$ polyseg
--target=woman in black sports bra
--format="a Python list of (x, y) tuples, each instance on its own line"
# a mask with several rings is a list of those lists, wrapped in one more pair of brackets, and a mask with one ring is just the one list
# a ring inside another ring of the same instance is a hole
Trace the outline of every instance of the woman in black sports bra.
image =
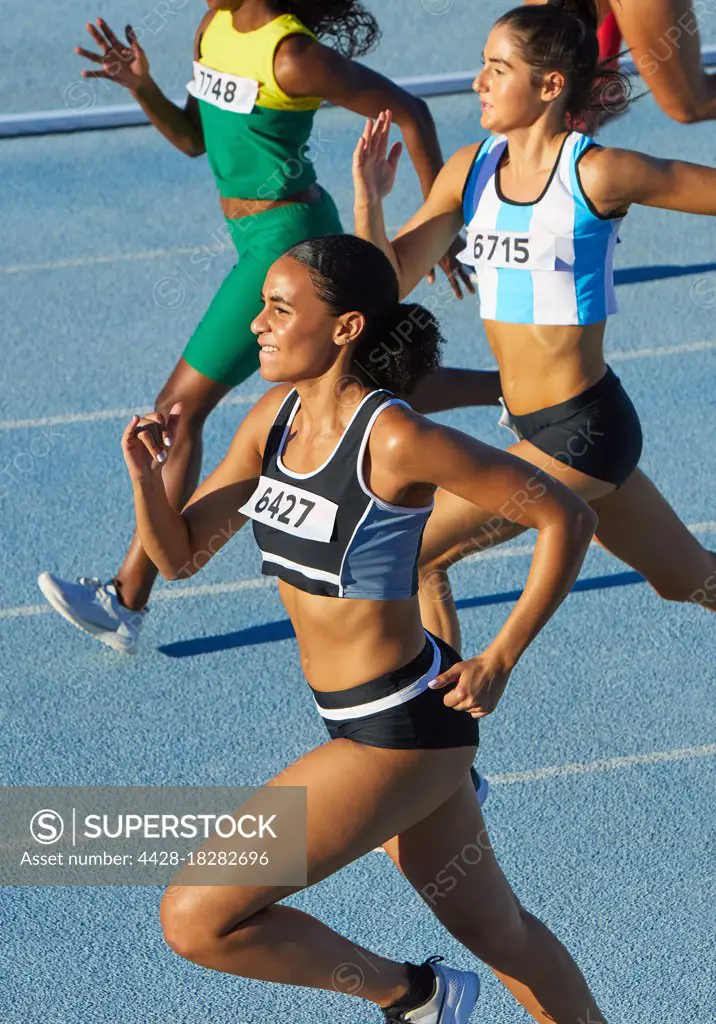
[[(254, 322), (264, 379), (281, 383), (262, 397), (241, 423), (228, 453), (180, 514), (170, 506), (161, 476), (175, 422), (156, 415), (130, 421), (123, 438), (142, 545), (166, 579), (189, 578), (252, 517), (265, 572), (278, 576), (280, 593), (296, 632), (302, 666), (332, 740), (280, 771), (270, 786), (306, 786), (308, 806), (308, 885), (312, 885), (381, 844), (448, 930), (492, 969), (537, 1022), (604, 1021), (582, 975), (558, 940), (519, 904), (493, 856), (470, 776), (485, 699), (499, 700), (514, 664), (569, 592), (594, 530), (595, 516), (577, 496), (520, 460), (425, 419), (392, 395), (408, 392), (438, 364), (439, 327), (422, 306), (398, 303), (398, 281), (388, 259), (370, 243), (340, 234), (301, 243), (272, 265), (264, 285), (264, 309)], [(278, 903), (296, 889), (274, 886), (229, 888), (178, 884), (165, 894), (160, 915), (167, 943), (181, 955), (210, 968), (249, 978), (333, 990), (341, 985), (340, 967), (365, 956), (373, 967), (361, 987), (348, 989), (383, 1008), (385, 1019), (426, 1024), (465, 1024), (480, 992), (476, 974), (430, 963), (402, 964), (360, 949), (313, 917)], [(494, 510), (520, 492), (531, 497), (524, 515), (540, 534), (523, 594), (487, 650), (466, 661), (423, 629), (417, 595), (417, 554), (437, 486)], [(461, 883), (439, 892), (434, 881), (458, 849), (474, 849), (477, 836), (481, 847)], [(256, 697), (272, 703), (281, 697), (268, 685)]]

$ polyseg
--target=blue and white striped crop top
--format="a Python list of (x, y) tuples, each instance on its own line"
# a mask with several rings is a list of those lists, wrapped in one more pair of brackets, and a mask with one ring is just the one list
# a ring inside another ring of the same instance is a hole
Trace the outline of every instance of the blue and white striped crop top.
[(505, 198), (499, 186), (499, 171), (508, 140), (500, 134), (487, 138), (478, 149), (463, 189), (463, 210), (468, 232), (466, 248), (459, 254), (460, 260), (477, 270), (482, 319), (520, 324), (583, 325), (602, 321), (617, 311), (613, 274), (613, 256), (623, 215), (604, 217), (597, 212), (582, 189), (578, 171), (579, 159), (596, 144), (590, 137), (572, 131), (566, 136), (548, 182), (540, 198), (532, 203), (519, 203)]
[(372, 427), (380, 413), (396, 404), (407, 405), (385, 390), (372, 391), (364, 397), (330, 457), (312, 473), (297, 473), (284, 465), (282, 455), (301, 401), (294, 389), (286, 397), (277, 414), (264, 450), (262, 474), (255, 492), (240, 511), (253, 519), (254, 535), (262, 554), (262, 574), (276, 576), (304, 592), (332, 597), (398, 601), (416, 595), (418, 586), (417, 566), (422, 534), (434, 504), (421, 508), (395, 506), (379, 498), (370, 491), (363, 475), (363, 465)]

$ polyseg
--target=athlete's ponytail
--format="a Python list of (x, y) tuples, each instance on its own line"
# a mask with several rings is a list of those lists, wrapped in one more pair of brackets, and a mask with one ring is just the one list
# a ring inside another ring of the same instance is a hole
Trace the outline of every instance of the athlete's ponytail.
[(559, 70), (566, 78), (565, 120), (569, 126), (594, 110), (607, 114), (621, 113), (628, 107), (631, 91), (629, 80), (624, 73), (599, 61), (598, 14), (595, 0), (548, 0), (547, 3), (517, 7), (509, 11), (495, 23), (507, 27), (517, 40), (522, 58), (537, 73)]
[(339, 52), (351, 58), (364, 55), (376, 45), (381, 35), (378, 24), (374, 16), (358, 0), (281, 0), (276, 5), (285, 13), (293, 14), (309, 29), (321, 39), (328, 39)]
[(439, 325), (433, 314), (424, 307), (415, 303), (396, 303), (373, 320), (372, 327), (359, 342), (353, 357), (351, 371), (365, 383), (374, 387), (385, 388), (398, 395), (409, 396), (425, 376), (435, 371), (440, 363), (440, 347), (444, 340), (441, 334)]
[(403, 396), (409, 395), (424, 377), (439, 367), (442, 338), (437, 320), (430, 311), (415, 303), (400, 303), (398, 281), (392, 264), (382, 251), (371, 243), (356, 236), (347, 234), (317, 237), (295, 245), (285, 255), (307, 266), (316, 294), (336, 316), (352, 311), (363, 313), (367, 326), (355, 345), (349, 374), (370, 388), (384, 388)]
[(552, 6), (575, 15), (587, 24), (592, 26), (596, 32), (598, 25), (599, 18), (597, 5), (594, 0), (547, 0), (548, 6)]

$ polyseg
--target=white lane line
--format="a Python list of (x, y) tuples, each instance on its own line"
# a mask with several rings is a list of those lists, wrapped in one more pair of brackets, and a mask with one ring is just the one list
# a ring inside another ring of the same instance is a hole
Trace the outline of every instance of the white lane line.
[[(610, 758), (587, 763), (577, 763), (551, 766), (518, 772), (485, 775), (491, 786), (529, 783), (564, 776), (602, 772), (608, 772), (635, 766), (670, 763), (703, 759), (716, 755), (716, 744), (683, 748)], [(0, 843), (0, 850), (5, 851), (28, 846), (26, 839), (15, 839)]]
[(260, 588), (272, 588), (275, 584), (275, 579), (263, 576), (247, 579), (224, 583), (197, 585), (172, 589), (164, 588), (158, 591), (153, 599), (169, 600), (220, 594), (225, 594)]
[[(214, 584), (208, 584), (171, 588), (159, 588), (153, 593), (152, 601), (175, 600), (219, 594), (226, 594), (261, 588), (268, 588), (274, 586), (274, 580), (270, 577), (259, 577)], [(535, 547), (531, 545), (514, 545), (504, 549), (500, 548), (493, 551), (487, 551), (469, 556), (460, 564), (476, 563), (481, 560), (504, 559), (524, 556), (532, 553)], [(0, 620), (48, 614), (52, 611), (51, 606), (43, 605), (18, 606), (0, 609)], [(706, 532), (716, 532), (716, 521), (708, 521), (689, 525), (688, 529), (693, 533)]]
[[(136, 104), (114, 104), (110, 106), (94, 106), (96, 95), (89, 82), (77, 80), (68, 84), (64, 92), (65, 109), (0, 116), (0, 138), (16, 138), (24, 136), (44, 135), (70, 131), (101, 130), (149, 124), (148, 118)], [(480, 70), (476, 68), (465, 71), (454, 71), (394, 79), (395, 83), (413, 95), (426, 98), (472, 92), (474, 81)], [(704, 68), (716, 65), (716, 46), (708, 45), (701, 48), (701, 60)], [(636, 75), (641, 70), (630, 57), (620, 58), (619, 67), (626, 73)], [(183, 107), (185, 100), (184, 96), (173, 99), (178, 107)], [(321, 107), (332, 107), (332, 103), (324, 101)]]
[[(97, 264), (104, 264), (153, 260), (180, 255), (189, 255), (199, 250), (201, 246), (192, 247), (174, 247), (162, 249), (123, 253), (112, 253), (37, 263), (0, 266), (0, 274), (11, 275), (31, 272), (84, 267)], [(222, 246), (222, 251), (228, 251), (229, 246)]]
[[(197, 585), (172, 588), (159, 588), (152, 594), (152, 604), (156, 601), (174, 600), (211, 595), (234, 593), (249, 590), (272, 587), (275, 582), (271, 577), (259, 577), (223, 583)], [(47, 604), (41, 605), (19, 606), (0, 609), (0, 620), (48, 614), (54, 610)]]
[[(139, 409), (151, 409), (153, 402), (143, 402), (133, 407), (64, 414), (47, 417), (17, 420), (0, 420), (0, 430), (7, 430), (57, 426), (100, 421), (111, 419), (121, 419), (132, 415)], [(669, 356), (716, 349), (716, 340), (694, 342), (676, 346), (666, 346), (658, 348), (646, 348), (637, 350), (608, 352), (607, 357), (610, 362), (625, 361), (645, 358)], [(248, 394), (250, 395), (227, 396), (219, 405), (240, 405), (251, 404), (260, 398), (262, 394)]]
[(518, 772), (504, 773), (486, 776), (491, 785), (504, 785), (535, 782), (557, 777), (600, 772), (606, 772), (634, 766), (687, 761), (716, 756), (716, 743), (702, 746), (682, 748), (609, 758), (587, 763), (576, 763), (551, 766)]
[(639, 350), (607, 352), (606, 357), (607, 361), (624, 361), (652, 357), (661, 357), (685, 353), (709, 350), (716, 348), (716, 341), (701, 341), (681, 345), (639, 349)]
[[(50, 427), (115, 419), (122, 419), (130, 417), (137, 412), (147, 411), (152, 408), (152, 402), (144, 402), (131, 407), (101, 410), (91, 412), (62, 414), (55, 416), (30, 419), (0, 421), (0, 430), (8, 430), (26, 428)], [(221, 401), (219, 405), (241, 405), (252, 404), (259, 400), (263, 393), (234, 395), (229, 395)]]
[(507, 559), (533, 553), (534, 549), (534, 544), (520, 545), (500, 546), (493, 550), (488, 549), (482, 552), (476, 552), (465, 557), (461, 564), (468, 564), (480, 560)]

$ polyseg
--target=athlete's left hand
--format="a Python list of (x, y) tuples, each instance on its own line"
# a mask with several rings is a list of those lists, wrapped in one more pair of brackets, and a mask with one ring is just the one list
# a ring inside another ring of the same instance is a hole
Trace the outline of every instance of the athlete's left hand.
[(439, 689), (455, 684), (444, 698), (444, 705), (455, 710), (469, 712), (473, 718), (481, 718), (493, 712), (504, 692), (512, 670), (493, 655), (486, 652), (469, 660), (456, 663), (429, 683), (430, 689)]
[[(465, 242), (459, 235), (453, 242), (445, 255), (438, 264), (448, 278), (453, 292), (460, 301), (463, 297), (462, 286), (468, 293), (475, 294), (475, 287), (471, 276), (466, 266), (457, 259), (457, 254), (465, 248)], [(431, 270), (426, 277), (430, 284), (434, 284), (436, 278), (435, 271)]]

